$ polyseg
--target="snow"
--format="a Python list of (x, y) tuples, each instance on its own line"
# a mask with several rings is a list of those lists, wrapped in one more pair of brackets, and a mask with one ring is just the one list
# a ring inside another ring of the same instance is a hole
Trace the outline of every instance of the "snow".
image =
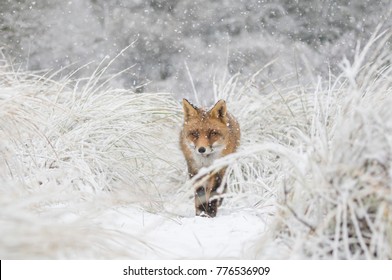
[(252, 209), (244, 209), (234, 212), (232, 210), (220, 211), (220, 214), (214, 219), (199, 217), (195, 217), (193, 214), (187, 217), (167, 217), (155, 214), (147, 213), (141, 210), (126, 208), (119, 208), (114, 211), (110, 211), (103, 216), (102, 219), (108, 221), (110, 226), (127, 234), (135, 236), (143, 236), (143, 240), (153, 248), (151, 249), (147, 248), (138, 257), (145, 259), (223, 259), (231, 258), (236, 259), (243, 259), (254, 258), (256, 254), (254, 246), (266, 229), (265, 223), (268, 214)]
[[(390, 15), (382, 12), (390, 0), (370, 1), (294, 1), (204, 1), (200, 4), (186, 1), (46, 1), (2, 1), (0, 4), (0, 168), (0, 259), (370, 259), (392, 259), (392, 172), (390, 160), (392, 156), (392, 84)], [(183, 118), (180, 100), (193, 95), (196, 105), (207, 106), (220, 99), (226, 100), (229, 112), (237, 118), (241, 127), (241, 145), (236, 153), (214, 161), (191, 180), (187, 179), (186, 164), (179, 148), (179, 133)], [(227, 192), (215, 218), (195, 217), (193, 182), (227, 165)]]

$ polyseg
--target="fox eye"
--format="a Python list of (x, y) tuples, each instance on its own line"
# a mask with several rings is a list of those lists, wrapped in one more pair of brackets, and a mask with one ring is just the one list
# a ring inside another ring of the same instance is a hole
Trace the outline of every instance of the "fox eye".
[(194, 131), (190, 132), (190, 135), (195, 138), (198, 138), (199, 136), (199, 132), (197, 131)]
[(216, 136), (219, 134), (217, 131), (216, 131), (214, 130), (210, 132), (210, 137), (213, 136), (211, 137)]

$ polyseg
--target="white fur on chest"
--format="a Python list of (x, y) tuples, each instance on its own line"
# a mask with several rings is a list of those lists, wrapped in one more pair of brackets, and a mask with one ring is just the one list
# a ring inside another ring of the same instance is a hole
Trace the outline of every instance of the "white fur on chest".
[(214, 161), (216, 159), (220, 157), (220, 152), (216, 152), (211, 154), (208, 156), (203, 156), (194, 151), (193, 152), (193, 157), (195, 166), (198, 170), (202, 168), (203, 167), (207, 167), (211, 165)]

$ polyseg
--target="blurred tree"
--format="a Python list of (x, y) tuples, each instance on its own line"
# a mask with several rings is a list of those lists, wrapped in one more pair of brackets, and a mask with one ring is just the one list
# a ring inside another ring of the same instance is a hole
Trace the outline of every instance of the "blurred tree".
[(238, 72), (249, 73), (255, 72), (274, 57), (283, 57), (284, 65), (272, 65), (267, 73), (271, 78), (299, 70), (294, 62), (294, 50), (300, 48), (305, 56), (309, 56), (313, 67), (321, 69), (326, 61), (333, 64), (344, 55), (351, 56), (357, 40), (366, 40), (381, 21), (387, 20), (386, 26), (391, 26), (391, 20), (386, 17), (391, 0), (300, 0), (209, 0), (191, 1), (169, 0), (72, 0), (68, 1), (56, 0), (1, 0), (0, 5), (0, 43), (7, 51), (8, 56), (26, 64), (29, 69), (56, 69), (69, 66), (69, 71), (91, 61), (96, 61), (80, 72), (80, 76), (90, 72), (106, 57), (113, 57), (126, 47), (132, 45), (112, 66), (115, 72), (133, 65), (132, 74), (123, 75), (118, 82), (127, 87), (147, 84), (146, 90), (167, 90), (177, 92), (189, 92), (191, 88), (185, 63), (187, 63), (197, 88), (204, 92), (210, 90), (212, 77), (227, 72), (233, 74)]

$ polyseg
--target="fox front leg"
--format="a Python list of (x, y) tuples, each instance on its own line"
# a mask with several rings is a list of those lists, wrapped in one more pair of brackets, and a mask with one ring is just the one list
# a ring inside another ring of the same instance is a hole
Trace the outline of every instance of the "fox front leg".
[(221, 205), (223, 198), (221, 198), (221, 194), (219, 191), (220, 186), (221, 188), (222, 181), (222, 177), (219, 173), (214, 175), (209, 179), (208, 184), (207, 190), (208, 194), (207, 213), (210, 217), (215, 217), (217, 213), (218, 207)]
[(215, 174), (210, 177), (207, 181), (207, 186), (197, 186), (195, 193), (195, 202), (196, 216), (212, 217), (211, 218), (216, 216), (218, 208), (221, 204), (223, 199), (220, 196), (221, 193), (217, 192), (222, 183), (222, 176), (219, 174)]
[(196, 216), (201, 216), (208, 217), (208, 200), (206, 194), (206, 188), (203, 186), (199, 186), (196, 188), (195, 195), (195, 204)]

